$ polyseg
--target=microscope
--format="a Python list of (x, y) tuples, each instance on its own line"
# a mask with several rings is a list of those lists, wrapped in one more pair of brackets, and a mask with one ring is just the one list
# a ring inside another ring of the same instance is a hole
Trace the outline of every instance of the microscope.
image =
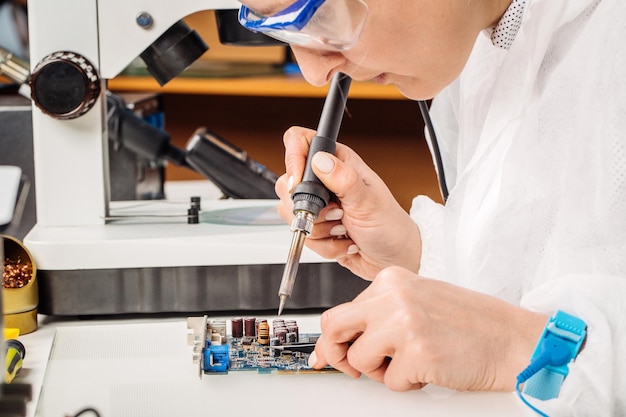
[[(111, 201), (108, 174), (109, 101), (106, 82), (120, 73), (139, 55), (161, 86), (175, 77), (206, 51), (207, 47), (197, 34), (183, 22), (185, 16), (203, 10), (236, 13), (240, 3), (232, 0), (187, 0), (176, 2), (163, 0), (29, 0), (30, 61), (37, 223), (23, 240), (38, 265), (39, 310), (42, 314), (91, 316), (97, 315), (258, 310), (275, 309), (277, 292), (291, 235), (288, 225), (276, 218), (276, 199), (235, 198), (183, 201)], [(290, 302), (290, 309), (326, 308), (351, 299), (366, 286), (362, 281), (337, 264), (306, 250), (301, 259), (298, 288)], [(211, 152), (200, 148), (208, 133), (201, 131), (189, 142), (186, 154)]]

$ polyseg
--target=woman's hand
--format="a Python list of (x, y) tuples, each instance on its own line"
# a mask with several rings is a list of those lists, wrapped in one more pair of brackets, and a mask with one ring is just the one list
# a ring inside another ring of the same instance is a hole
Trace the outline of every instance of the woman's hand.
[(321, 327), (322, 333), (310, 362), (316, 369), (329, 365), (354, 377), (364, 374), (374, 380), (385, 383), (388, 388), (399, 391), (422, 388), (427, 383), (458, 390), (514, 390), (517, 374), (527, 366), (534, 347), (549, 317), (527, 311), (490, 296), (458, 287), (444, 282), (422, 278), (403, 268), (392, 267), (383, 270), (366, 290), (350, 302), (328, 310), (322, 316)]
[[(380, 270), (390, 265), (400, 265), (415, 272), (419, 271), (419, 262), (421, 254), (421, 241), (418, 228), (406, 212), (397, 202), (385, 184), (363, 161), (357, 154), (345, 145), (338, 143), (334, 155), (319, 151), (313, 159), (313, 171), (337, 199), (321, 210), (310, 235), (306, 241), (307, 246), (325, 258), (334, 259), (357, 275), (369, 280), (373, 279)], [(316, 133), (311, 130), (294, 126), (284, 134), (286, 174), (280, 177), (276, 184), (276, 192), (280, 199), (278, 212), (288, 223), (294, 218), (291, 194), (294, 187), (301, 181), (311, 140)]]

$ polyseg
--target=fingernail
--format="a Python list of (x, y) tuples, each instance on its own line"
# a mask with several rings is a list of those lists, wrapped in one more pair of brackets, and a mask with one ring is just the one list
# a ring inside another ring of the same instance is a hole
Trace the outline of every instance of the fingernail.
[(336, 208), (330, 210), (326, 213), (325, 220), (331, 221), (338, 220), (342, 219), (344, 213), (342, 209)]
[(308, 366), (312, 368), (315, 367), (316, 363), (317, 363), (317, 359), (315, 351), (313, 351), (310, 355), (308, 359)]
[(358, 253), (359, 251), (359, 249), (357, 245), (353, 244), (348, 247), (347, 252), (348, 255), (352, 255)]
[(331, 172), (334, 167), (334, 162), (329, 156), (329, 155), (324, 152), (317, 152), (314, 156), (312, 160), (313, 164), (322, 172), (327, 173)]
[(294, 181), (295, 181), (293, 176), (290, 176), (288, 179), (287, 188), (289, 193), (292, 193), (294, 185)]
[(345, 235), (348, 233), (344, 225), (338, 224), (331, 228), (330, 232), (328, 233), (332, 236), (340, 236)]

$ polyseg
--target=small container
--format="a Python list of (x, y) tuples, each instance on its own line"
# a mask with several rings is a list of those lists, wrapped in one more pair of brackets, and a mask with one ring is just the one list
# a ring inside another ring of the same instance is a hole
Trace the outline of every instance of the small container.
[[(2, 300), (4, 325), (5, 328), (17, 328), (21, 334), (31, 333), (37, 329), (38, 289), (36, 265), (28, 249), (18, 240), (10, 236), (4, 235), (0, 235), (4, 249), (4, 255), (3, 259), (4, 264), (3, 275)], [(18, 288), (6, 288), (7, 283), (4, 283), (4, 270), (8, 266), (12, 267), (19, 266), (24, 267), (25, 271), (29, 271), (31, 276), (27, 283), (23, 286)]]

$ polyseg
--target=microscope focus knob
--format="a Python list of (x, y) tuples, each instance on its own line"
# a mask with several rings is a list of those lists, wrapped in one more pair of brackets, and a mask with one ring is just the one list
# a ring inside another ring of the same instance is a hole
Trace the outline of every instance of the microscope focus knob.
[(39, 109), (52, 117), (64, 120), (77, 118), (88, 112), (93, 106), (101, 93), (101, 85), (100, 78), (95, 67), (84, 57), (74, 52), (60, 51), (49, 55), (43, 58), (34, 69), (30, 80), (32, 100)]

